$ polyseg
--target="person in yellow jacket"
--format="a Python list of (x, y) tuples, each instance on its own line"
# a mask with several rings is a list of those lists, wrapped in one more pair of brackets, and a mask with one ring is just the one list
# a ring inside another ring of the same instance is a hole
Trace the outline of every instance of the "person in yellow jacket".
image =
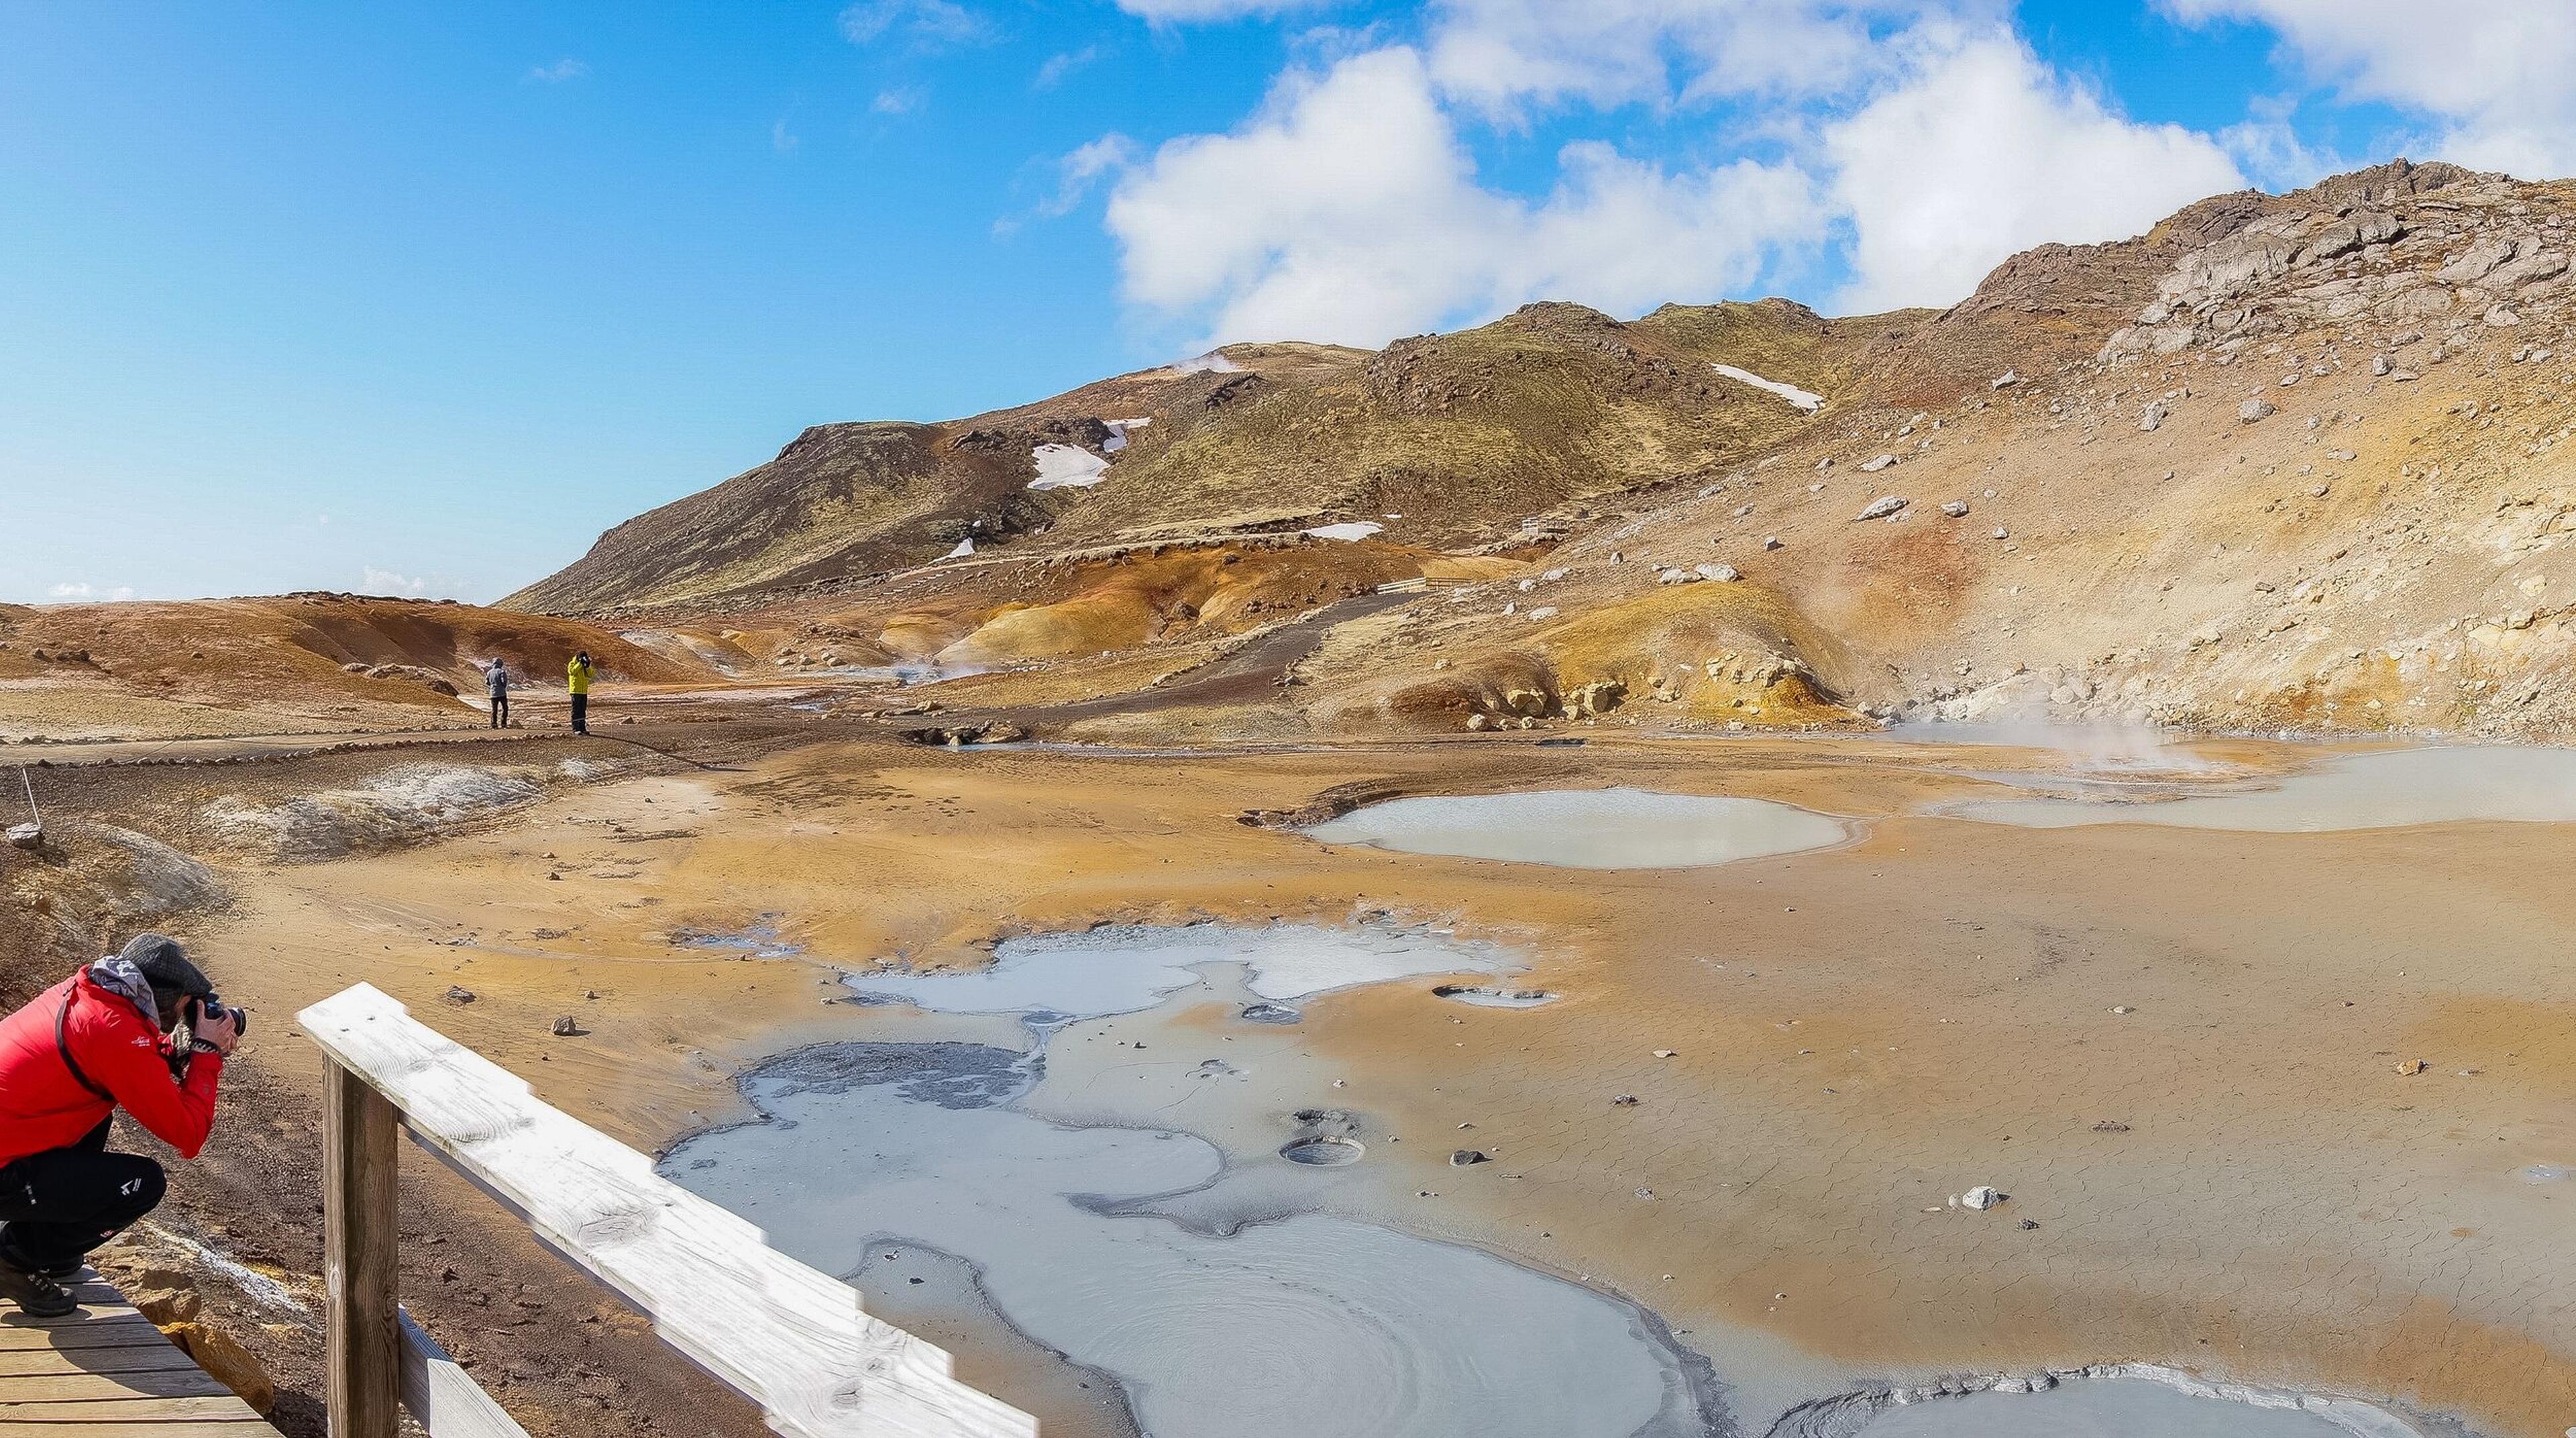
[(567, 666), (567, 686), (571, 696), (571, 726), (574, 733), (587, 734), (587, 708), (595, 669), (587, 650), (577, 653)]

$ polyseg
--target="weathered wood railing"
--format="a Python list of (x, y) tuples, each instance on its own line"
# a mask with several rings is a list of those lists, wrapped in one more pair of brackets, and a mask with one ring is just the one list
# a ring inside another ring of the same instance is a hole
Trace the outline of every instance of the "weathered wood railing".
[(661, 1178), (648, 1157), (536, 1100), (525, 1081), (420, 1024), (390, 997), (363, 983), (303, 1010), (297, 1020), (325, 1053), (327, 1401), (333, 1438), (394, 1438), (401, 1401), (436, 1438), (486, 1438), (518, 1429), (398, 1308), (397, 1132), (400, 1128), (525, 1221), (543, 1242), (654, 1320), (659, 1336), (760, 1406), (771, 1428), (791, 1438), (1035, 1438), (1034, 1419), (954, 1379), (946, 1352), (865, 1314), (854, 1289), (769, 1247), (760, 1229)]

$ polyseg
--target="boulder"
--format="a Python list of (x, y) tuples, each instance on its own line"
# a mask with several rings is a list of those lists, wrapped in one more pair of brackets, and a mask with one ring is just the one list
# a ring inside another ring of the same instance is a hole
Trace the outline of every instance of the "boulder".
[(1657, 579), (1660, 585), (1680, 585), (1700, 582), (1705, 577), (1695, 571), (1676, 568), (1663, 570)]
[(1954, 519), (1966, 517), (1970, 512), (1970, 504), (1964, 500), (1951, 500), (1943, 503), (1940, 507), (1943, 514)]
[(2238, 411), (2239, 421), (2245, 423), (2255, 423), (2278, 412), (2276, 407), (2261, 398), (2251, 398), (2241, 404)]
[(2143, 432), (2152, 432), (2160, 428), (2169, 411), (2162, 399), (2148, 403), (2142, 413), (2139, 423), (2139, 429)]
[(1736, 582), (1742, 579), (1742, 574), (1731, 566), (1719, 563), (1703, 563), (1694, 566), (1694, 571), (1700, 578), (1718, 582)]

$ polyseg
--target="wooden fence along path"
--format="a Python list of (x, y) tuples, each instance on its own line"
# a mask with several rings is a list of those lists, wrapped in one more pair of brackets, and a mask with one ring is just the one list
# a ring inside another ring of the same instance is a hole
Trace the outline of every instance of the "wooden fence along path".
[(329, 1327), (328, 1401), (334, 1438), (394, 1438), (398, 1397), (436, 1438), (509, 1438), (518, 1428), (398, 1311), (395, 1175), (400, 1128), (525, 1221), (547, 1245), (653, 1319), (662, 1338), (760, 1406), (772, 1429), (791, 1438), (1035, 1438), (1036, 1420), (954, 1379), (945, 1351), (867, 1315), (852, 1287), (770, 1248), (758, 1228), (661, 1178), (648, 1157), (536, 1100), (525, 1081), (420, 1024), (389, 996), (363, 983), (303, 1010), (297, 1020), (325, 1052), (326, 1270)]
[(72, 1288), (83, 1307), (64, 1318), (38, 1319), (14, 1312), (0, 1322), (0, 1438), (106, 1438), (127, 1434), (142, 1438), (275, 1438), (276, 1430), (131, 1306), (116, 1289), (93, 1276)]

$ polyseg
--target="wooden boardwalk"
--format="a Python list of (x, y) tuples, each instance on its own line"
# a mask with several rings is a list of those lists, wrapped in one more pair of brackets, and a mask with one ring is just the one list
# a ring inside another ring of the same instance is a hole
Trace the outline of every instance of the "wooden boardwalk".
[(114, 1287), (93, 1277), (73, 1287), (82, 1309), (61, 1319), (38, 1320), (11, 1309), (0, 1315), (0, 1438), (103, 1438), (130, 1433), (141, 1438), (271, 1438), (277, 1431), (136, 1311)]

